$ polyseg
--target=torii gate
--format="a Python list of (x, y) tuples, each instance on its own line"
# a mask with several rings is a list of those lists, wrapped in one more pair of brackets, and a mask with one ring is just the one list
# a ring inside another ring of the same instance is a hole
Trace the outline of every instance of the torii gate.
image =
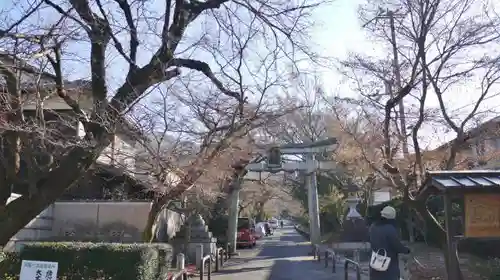
[[(334, 161), (319, 161), (315, 159), (315, 155), (327, 152), (332, 152), (338, 147), (338, 142), (336, 138), (328, 138), (328, 139), (311, 143), (290, 144), (279, 146), (275, 146), (268, 149), (268, 154), (267, 161), (246, 164), (245, 168), (248, 172), (243, 179), (257, 178), (261, 178), (262, 172), (267, 172), (275, 174), (279, 172), (285, 172), (290, 173), (298, 171), (302, 171), (307, 174), (306, 183), (308, 190), (308, 206), (310, 221), (310, 233), (312, 245), (321, 243), (320, 236), (320, 231), (319, 208), (316, 175), (316, 171), (328, 171), (337, 169)], [(238, 218), (239, 193), (241, 181), (237, 181), (231, 196), (231, 203), (229, 211), (228, 240), (230, 248), (232, 254), (236, 254), (237, 224)], [(288, 162), (282, 163), (282, 155), (304, 155), (307, 159), (303, 162)]]

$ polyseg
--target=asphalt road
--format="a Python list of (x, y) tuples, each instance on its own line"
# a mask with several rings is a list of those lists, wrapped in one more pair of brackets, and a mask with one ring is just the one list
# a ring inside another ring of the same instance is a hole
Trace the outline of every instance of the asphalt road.
[(331, 267), (325, 270), (323, 265), (313, 261), (313, 257), (308, 255), (311, 249), (310, 244), (303, 237), (298, 234), (292, 226), (287, 226), (274, 232), (274, 236), (267, 237), (262, 240), (258, 241), (258, 246), (254, 249), (245, 249), (239, 250), (240, 255), (231, 259), (223, 268), (220, 272), (211, 276), (216, 280), (227, 280), (231, 279), (238, 280), (244, 280), (248, 279), (259, 280), (304, 280), (302, 279), (326, 280), (343, 279), (343, 273), (338, 269), (336, 274), (332, 274)]

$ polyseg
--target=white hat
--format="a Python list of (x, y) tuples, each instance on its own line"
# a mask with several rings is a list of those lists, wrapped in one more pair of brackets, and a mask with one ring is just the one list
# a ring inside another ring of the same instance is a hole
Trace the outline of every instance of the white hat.
[(383, 208), (381, 212), (380, 212), (382, 217), (388, 219), (395, 219), (396, 217), (396, 211), (393, 207), (389, 206), (387, 206)]

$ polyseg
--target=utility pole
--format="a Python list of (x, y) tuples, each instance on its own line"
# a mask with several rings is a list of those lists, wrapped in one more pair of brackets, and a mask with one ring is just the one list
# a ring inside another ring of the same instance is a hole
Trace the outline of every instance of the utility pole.
[[(398, 93), (402, 90), (401, 73), (399, 62), (395, 27), (394, 12), (390, 10), (387, 10), (387, 16), (389, 17), (389, 21), (391, 36), (391, 41), (393, 49), (393, 67), (396, 86), (396, 89)], [(404, 98), (400, 98), (399, 107), (400, 131), (402, 139), (402, 147), (403, 157), (405, 160), (409, 159), (409, 152), (407, 135), (404, 102)], [(413, 228), (411, 221), (407, 219), (406, 223), (408, 232), (409, 241), (414, 243)], [(402, 208), (402, 215), (409, 216), (409, 208), (407, 205)], [(409, 186), (405, 186), (404, 192), (405, 192), (404, 196), (405, 200), (409, 195)], [(402, 173), (406, 185), (409, 180), (407, 172)]]
[[(394, 13), (390, 10), (387, 10), (387, 14), (390, 23), (391, 41), (393, 52), (393, 68), (397, 92), (401, 91), (402, 88), (401, 73), (399, 62), (397, 45), (395, 27)], [(403, 98), (400, 99), (399, 106), (400, 130), (402, 138), (402, 148), (403, 154), (405, 159), (407, 159), (409, 155), (408, 141), (406, 135), (407, 135), (405, 115), (405, 109), (404, 105)]]

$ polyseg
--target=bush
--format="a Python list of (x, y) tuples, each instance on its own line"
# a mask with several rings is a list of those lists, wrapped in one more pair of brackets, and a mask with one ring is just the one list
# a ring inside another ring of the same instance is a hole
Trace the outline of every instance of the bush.
[(6, 280), (14, 280), (19, 278), (14, 276), (18, 273), (11, 273), (16, 271), (19, 272), (20, 266), (20, 259), (18, 255), (19, 254), (7, 252), (0, 252), (0, 275), (1, 279)]
[(103, 279), (110, 280), (147, 280), (166, 279), (172, 256), (172, 249), (170, 245), (157, 243), (155, 244), (129, 244), (107, 243), (63, 243), (45, 242), (39, 243), (27, 244), (20, 253), (19, 259), (8, 261), (5, 266), (10, 274), (17, 275), (20, 270), (20, 260), (34, 260), (58, 262), (58, 279), (63, 280), (99, 280)]
[(477, 273), (483, 278), (481, 279), (490, 280), (498, 280), (500, 277), (500, 259), (496, 258), (495, 258), (483, 261), (472, 264), (472, 267), (475, 271)]
[(227, 233), (228, 223), (229, 217), (226, 215), (218, 215), (220, 216), (215, 216), (215, 217), (208, 221), (208, 227), (213, 236), (217, 238), (217, 245), (220, 246), (225, 246), (227, 237), (226, 238)]

